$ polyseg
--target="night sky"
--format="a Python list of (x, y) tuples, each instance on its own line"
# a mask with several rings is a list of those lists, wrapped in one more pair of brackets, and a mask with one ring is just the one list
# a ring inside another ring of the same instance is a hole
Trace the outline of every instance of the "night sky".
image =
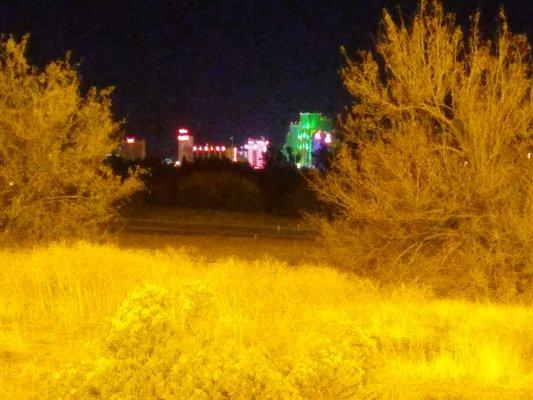
[[(416, 7), (417, 0), (283, 1), (246, 1), (110, 0), (51, 1), (0, 0), (0, 32), (20, 36), (25, 33), (31, 33), (29, 55), (33, 64), (42, 65), (48, 60), (61, 57), (68, 50), (72, 50), (74, 60), (79, 63), (84, 85), (116, 86), (113, 98), (117, 117), (127, 119), (127, 132), (147, 137), (152, 154), (165, 157), (173, 152), (172, 131), (179, 126), (188, 126), (199, 138), (227, 142), (231, 135), (238, 142), (249, 136), (268, 136), (281, 145), (289, 122), (298, 119), (298, 111), (318, 111), (334, 117), (350, 102), (340, 82), (338, 72), (343, 62), (339, 52), (340, 45), (346, 45), (349, 50), (371, 47), (383, 6), (399, 13), (396, 4), (401, 3), (401, 13), (408, 17)], [(533, 0), (481, 1), (447, 0), (444, 6), (457, 14), (462, 22), (479, 7), (482, 11), (484, 24), (495, 30), (498, 4), (505, 5), (512, 31), (525, 32), (532, 38)]]

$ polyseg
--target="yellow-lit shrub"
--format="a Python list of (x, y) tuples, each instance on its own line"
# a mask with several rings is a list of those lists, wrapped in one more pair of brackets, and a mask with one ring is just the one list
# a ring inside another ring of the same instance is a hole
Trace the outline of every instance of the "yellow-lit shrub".
[(338, 150), (331, 172), (317, 185), (321, 196), (338, 211), (334, 220), (319, 218), (324, 239), (343, 263), (362, 274), (388, 282), (429, 282), (438, 293), (506, 300), (532, 291), (533, 161), (529, 157), (533, 148), (533, 112), (531, 51), (527, 36), (511, 34), (503, 12), (499, 31), (494, 41), (486, 40), (479, 30), (479, 15), (473, 18), (472, 29), (465, 34), (452, 15), (446, 12), (438, 0), (422, 1), (418, 12), (410, 24), (394, 20), (388, 12), (384, 13), (381, 31), (374, 51), (363, 51), (353, 58), (347, 56), (347, 65), (342, 71), (343, 81), (355, 101), (344, 121), (343, 142)]
[(0, 244), (7, 242), (17, 244), (44, 240), (90, 236), (101, 231), (116, 213), (118, 202), (140, 188), (140, 182), (135, 176), (124, 180), (114, 176), (110, 167), (104, 165), (105, 157), (116, 149), (120, 141), (120, 123), (114, 120), (111, 108), (111, 90), (91, 88), (85, 92), (81, 90), (80, 77), (69, 58), (50, 62), (42, 69), (32, 66), (26, 57), (27, 37), (19, 42), (11, 38), (0, 38)]
[(365, 398), (370, 395), (370, 386), (376, 366), (376, 350), (374, 342), (352, 326), (342, 326), (318, 319), (309, 332), (294, 332), (294, 340), (291, 344), (271, 342), (261, 346), (253, 345), (232, 334), (232, 329), (221, 320), (213, 293), (206, 285), (200, 283), (181, 287), (181, 293), (171, 294), (161, 288), (150, 286), (135, 290), (122, 304), (112, 321), (110, 331), (104, 342), (101, 357), (92, 362), (64, 368), (49, 378), (48, 398), (165, 399), (306, 399), (313, 398), (338, 399)]
[(121, 249), (113, 246), (82, 243), (72, 246), (58, 244), (29, 251), (0, 251), (0, 399), (26, 399), (141, 398), (155, 395), (179, 398), (218, 396), (225, 392), (248, 399), (254, 391), (262, 394), (255, 397), (359, 398), (376, 393), (376, 399), (397, 400), (461, 399), (529, 400), (533, 383), (533, 310), (531, 306), (495, 304), (434, 298), (429, 292), (413, 286), (378, 287), (371, 282), (328, 267), (292, 266), (266, 259), (251, 263), (238, 259), (213, 261), (192, 258), (183, 250), (150, 251)]

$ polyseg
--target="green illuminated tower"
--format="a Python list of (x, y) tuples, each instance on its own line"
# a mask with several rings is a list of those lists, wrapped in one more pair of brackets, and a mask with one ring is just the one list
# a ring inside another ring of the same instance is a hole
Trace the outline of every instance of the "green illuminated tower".
[[(286, 139), (284, 150), (286, 157), (289, 158), (289, 152), (300, 167), (313, 167), (313, 153), (323, 145), (327, 146), (331, 146), (333, 126), (331, 119), (325, 117), (319, 113), (300, 113), (300, 118), (299, 123), (291, 123), (289, 129)], [(325, 142), (326, 134), (328, 139)]]

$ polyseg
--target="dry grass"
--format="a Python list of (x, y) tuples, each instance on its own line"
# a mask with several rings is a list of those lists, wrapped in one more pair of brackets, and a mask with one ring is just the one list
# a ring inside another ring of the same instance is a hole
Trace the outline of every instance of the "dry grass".
[[(335, 345), (354, 338), (349, 332), (361, 331), (375, 343), (377, 365), (370, 389), (383, 399), (528, 399), (532, 395), (533, 311), (530, 307), (483, 304), (435, 299), (421, 290), (412, 288), (378, 289), (371, 283), (326, 267), (299, 266), (294, 268), (272, 258), (251, 262), (233, 259), (203, 260), (180, 250), (147, 251), (81, 243), (70, 247), (60, 245), (23, 252), (0, 251), (0, 398), (11, 399), (36, 398), (59, 398), (58, 393), (83, 388), (85, 380), (97, 376), (101, 391), (110, 390), (114, 379), (123, 378), (124, 368), (104, 347), (113, 331), (112, 320), (120, 319), (119, 306), (135, 289), (149, 284), (168, 293), (168, 311), (162, 311), (177, 330), (180, 311), (188, 307), (182, 295), (191, 287), (201, 287), (210, 294), (199, 320), (210, 321), (206, 328), (214, 334), (204, 342), (206, 355), (192, 357), (183, 372), (206, 377), (202, 384), (212, 383), (205, 389), (217, 393), (221, 386), (236, 398), (250, 398), (257, 388), (276, 388), (277, 397), (299, 398), (280, 388), (291, 386), (303, 398), (339, 398), (338, 393), (320, 390), (320, 376), (351, 370), (349, 353)], [(238, 356), (254, 354), (245, 365), (255, 368), (251, 386), (236, 385), (242, 376), (229, 366), (233, 362), (223, 359), (228, 343), (238, 344)], [(159, 390), (186, 393), (186, 387), (157, 374)], [(319, 345), (329, 355), (327, 371), (311, 356)], [(91, 391), (70, 393), (71, 398), (89, 398)], [(293, 368), (284, 375), (277, 371), (296, 365), (300, 374), (296, 380)], [(67, 386), (59, 389), (53, 379), (54, 373), (63, 374), (58, 381)], [(149, 367), (141, 365), (126, 372), (134, 374)], [(269, 398), (259, 390), (256, 398)], [(210, 317), (211, 309), (216, 310), (217, 318)], [(209, 374), (217, 374), (217, 386)], [(181, 339), (166, 344), (177, 346)], [(347, 384), (343, 379), (336, 387)]]
[(237, 212), (233, 212), (205, 209), (192, 209), (180, 207), (150, 207), (135, 212), (128, 216), (132, 218), (138, 218), (178, 222), (183, 221), (187, 221), (188, 223), (230, 225), (242, 225), (258, 227), (263, 226), (300, 227), (307, 227), (306, 223), (303, 219), (285, 217), (268, 214)]
[(272, 258), (290, 265), (295, 265), (305, 263), (313, 264), (327, 262), (327, 256), (322, 245), (313, 240), (304, 239), (300, 240), (280, 238), (269, 238), (235, 237), (211, 235), (184, 236), (176, 235), (155, 235), (128, 233), (121, 233), (112, 238), (114, 243), (125, 249), (144, 249), (163, 250), (179, 248), (185, 248), (189, 257), (205, 259), (209, 261), (216, 261), (221, 259), (230, 258), (252, 261), (265, 257)]

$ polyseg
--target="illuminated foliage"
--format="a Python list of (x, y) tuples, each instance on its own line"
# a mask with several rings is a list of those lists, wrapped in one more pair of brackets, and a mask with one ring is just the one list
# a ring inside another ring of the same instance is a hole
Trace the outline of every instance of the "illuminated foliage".
[(0, 42), (0, 233), (4, 240), (27, 241), (69, 237), (93, 233), (111, 218), (117, 201), (135, 191), (139, 186), (138, 180), (134, 177), (122, 181), (114, 176), (109, 168), (104, 165), (104, 159), (118, 144), (117, 137), (119, 125), (113, 118), (111, 111), (110, 89), (98, 90), (92, 87), (86, 94), (80, 91), (80, 77), (67, 58), (49, 63), (42, 71), (30, 65), (25, 56), (27, 37), (19, 42), (9, 38)]
[(356, 60), (347, 56), (347, 64), (342, 73), (344, 84), (356, 101), (344, 122), (346, 140), (334, 163), (333, 171), (317, 185), (323, 199), (336, 206), (338, 214), (334, 221), (320, 220), (323, 236), (338, 256), (361, 273), (388, 281), (428, 282), (444, 293), (455, 291), (468, 295), (494, 296), (508, 298), (531, 290), (533, 201), (531, 151), (532, 145), (533, 107), (530, 46), (526, 36), (511, 34), (502, 11), (499, 32), (494, 42), (484, 39), (478, 29), (479, 15), (474, 16), (471, 29), (466, 36), (456, 23), (453, 15), (445, 13), (439, 1), (421, 1), (419, 10), (410, 25), (396, 21), (385, 11), (375, 52), (361, 51)]
[[(424, 290), (404, 285), (397, 288), (378, 288), (373, 283), (328, 267), (292, 266), (269, 259), (252, 262), (224, 259), (207, 261), (183, 250), (125, 250), (113, 246), (81, 243), (71, 246), (59, 244), (27, 251), (0, 250), (0, 399), (186, 399), (190, 398), (273, 399), (296, 398), (306, 399), (485, 400), (525, 400), (531, 398), (533, 307), (437, 299)], [(218, 247), (228, 247), (227, 238), (219, 238)]]
[(323, 149), (327, 151), (330, 147), (332, 140), (333, 125), (331, 120), (318, 113), (300, 113), (300, 119), (298, 123), (291, 123), (286, 138), (284, 149), (285, 154), (288, 160), (294, 159), (298, 166), (313, 168), (317, 163), (315, 159), (317, 150)]
[(112, 323), (112, 329), (107, 339), (106, 355), (81, 368), (68, 367), (63, 371), (55, 374), (50, 382), (51, 398), (108, 398), (127, 399), (132, 398), (243, 399), (301, 399), (318, 398), (333, 399), (364, 398), (369, 391), (366, 386), (374, 370), (375, 344), (358, 330), (321, 322), (319, 317), (310, 332), (299, 333), (288, 348), (274, 340), (262, 346), (253, 346), (234, 335), (231, 328), (225, 325), (217, 308), (219, 302), (212, 291), (203, 282), (182, 286), (177, 303), (173, 307), (171, 295), (163, 289), (153, 286), (138, 288), (124, 301)]

